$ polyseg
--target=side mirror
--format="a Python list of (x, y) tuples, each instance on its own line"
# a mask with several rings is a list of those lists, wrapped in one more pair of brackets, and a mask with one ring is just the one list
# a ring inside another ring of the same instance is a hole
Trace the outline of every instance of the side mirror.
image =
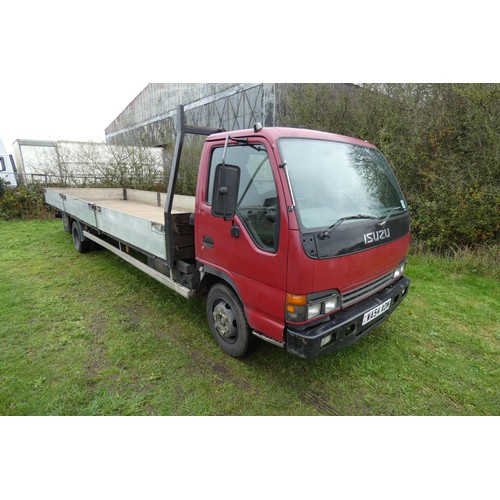
[(212, 198), (212, 215), (215, 217), (223, 217), (225, 221), (233, 219), (237, 208), (237, 200), (240, 177), (240, 167), (226, 164), (219, 164), (216, 168), (213, 193)]

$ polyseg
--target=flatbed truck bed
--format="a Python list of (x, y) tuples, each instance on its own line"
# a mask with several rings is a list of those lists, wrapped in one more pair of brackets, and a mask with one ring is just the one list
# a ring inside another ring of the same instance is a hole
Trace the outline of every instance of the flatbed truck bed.
[[(80, 240), (88, 239), (103, 246), (183, 295), (187, 297), (192, 295), (192, 290), (178, 285), (179, 271), (166, 267), (167, 242), (168, 238), (165, 231), (165, 194), (154, 192), (121, 188), (48, 188), (45, 195), (47, 202), (61, 212), (66, 230), (76, 236), (75, 247)], [(194, 228), (191, 215), (195, 209), (195, 197), (175, 194), (171, 211), (174, 245), (177, 260), (184, 263), (184, 269), (194, 264)], [(147, 266), (129, 255), (129, 249), (137, 250), (148, 258)]]
[[(47, 192), (62, 194), (104, 207), (155, 222), (164, 223), (164, 217), (165, 193), (152, 192), (132, 189), (118, 188), (49, 188)], [(194, 212), (195, 208), (195, 196), (175, 195), (172, 213), (177, 214), (189, 212), (190, 213)]]

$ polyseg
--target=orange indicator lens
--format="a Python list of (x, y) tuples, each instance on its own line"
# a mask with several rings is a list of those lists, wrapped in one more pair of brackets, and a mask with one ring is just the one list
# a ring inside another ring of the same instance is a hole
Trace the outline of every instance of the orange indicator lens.
[(297, 295), (289, 293), (287, 293), (287, 305), (307, 305), (307, 296), (305, 295)]

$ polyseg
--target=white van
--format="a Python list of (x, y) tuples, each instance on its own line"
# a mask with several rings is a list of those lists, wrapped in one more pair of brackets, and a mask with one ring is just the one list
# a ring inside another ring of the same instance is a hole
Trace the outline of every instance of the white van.
[(17, 171), (16, 169), (14, 160), (12, 155), (7, 154), (6, 150), (1, 139), (0, 140), (0, 178), (10, 183), (11, 186), (13, 187), (17, 186), (16, 175)]

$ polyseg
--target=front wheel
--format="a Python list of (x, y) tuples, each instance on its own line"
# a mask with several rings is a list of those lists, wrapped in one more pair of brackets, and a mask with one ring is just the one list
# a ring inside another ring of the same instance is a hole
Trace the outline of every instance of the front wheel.
[(209, 291), (207, 301), (207, 318), (212, 334), (219, 345), (226, 353), (234, 357), (243, 357), (247, 353), (253, 338), (244, 314), (243, 307), (233, 291), (225, 285), (219, 283), (214, 285)]

